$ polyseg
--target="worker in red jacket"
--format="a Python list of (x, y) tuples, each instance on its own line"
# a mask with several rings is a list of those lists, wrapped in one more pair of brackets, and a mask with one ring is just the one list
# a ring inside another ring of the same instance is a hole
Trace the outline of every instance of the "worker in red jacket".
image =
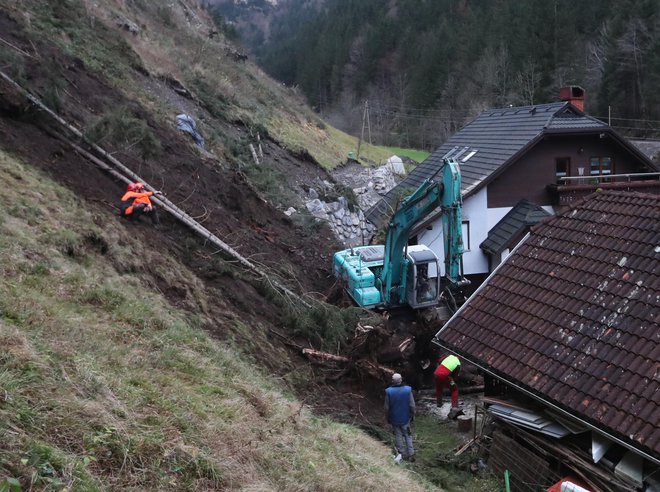
[(160, 191), (151, 192), (146, 190), (144, 184), (137, 182), (128, 184), (127, 192), (123, 196), (121, 200), (120, 215), (131, 220), (137, 220), (141, 215), (145, 214), (149, 215), (153, 224), (158, 224), (159, 220), (156, 208), (153, 205), (149, 197), (160, 194)]
[(454, 355), (448, 355), (439, 359), (439, 364), (434, 373), (436, 385), (436, 397), (437, 405), (440, 406), (443, 404), (443, 391), (445, 387), (449, 387), (451, 394), (451, 404), (452, 408), (458, 408), (458, 401), (459, 397), (458, 388), (455, 379), (460, 371), (460, 360)]

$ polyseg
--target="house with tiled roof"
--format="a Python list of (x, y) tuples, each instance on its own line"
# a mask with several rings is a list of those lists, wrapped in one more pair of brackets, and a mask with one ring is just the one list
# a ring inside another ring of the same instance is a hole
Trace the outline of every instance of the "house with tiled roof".
[[(660, 490), (660, 410), (660, 195), (634, 192), (601, 191), (575, 203), (560, 214), (533, 226), (529, 233), (437, 334), (433, 342), (478, 367), (484, 373), (486, 405), (490, 413), (508, 425), (504, 468), (513, 470), (514, 444), (539, 451), (548, 470), (562, 468), (589, 480), (596, 490)], [(537, 462), (529, 473), (539, 478), (543, 467)]]
[[(568, 87), (561, 90), (561, 102), (486, 110), (447, 141), (364, 214), (367, 220), (379, 227), (385, 226), (397, 201), (414, 190), (426, 179), (438, 179), (444, 158), (452, 158), (458, 162), (461, 170), (463, 205), (463, 238), (465, 250), (463, 257), (463, 273), (477, 285), (502, 259), (482, 247), (494, 228), (521, 200), (525, 200), (553, 214), (573, 201), (597, 189), (624, 188), (643, 191), (660, 190), (659, 166), (605, 123), (584, 113), (584, 91), (578, 87)], [(413, 243), (424, 244), (433, 249), (440, 259), (444, 259), (441, 218), (438, 212), (413, 231)]]

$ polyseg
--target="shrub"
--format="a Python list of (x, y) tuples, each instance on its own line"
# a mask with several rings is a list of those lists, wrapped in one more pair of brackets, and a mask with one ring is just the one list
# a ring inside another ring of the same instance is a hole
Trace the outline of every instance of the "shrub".
[(362, 310), (357, 308), (343, 308), (315, 302), (311, 308), (287, 308), (284, 318), (285, 324), (292, 330), (294, 335), (305, 337), (314, 345), (327, 350), (340, 350), (347, 342), (352, 335)]
[(257, 165), (253, 164), (245, 167), (244, 171), (249, 181), (263, 196), (268, 201), (276, 205), (282, 205), (296, 202), (296, 197), (286, 185), (286, 177), (280, 172), (264, 165)]
[(149, 127), (143, 120), (136, 118), (126, 106), (122, 106), (117, 109), (105, 115), (86, 132), (85, 137), (89, 140), (99, 145), (107, 143), (117, 146), (123, 146), (125, 151), (135, 147), (143, 159), (155, 158), (163, 151), (160, 143)]
[(228, 108), (228, 103), (225, 97), (220, 93), (199, 74), (195, 74), (191, 82), (191, 84), (198, 98), (206, 110), (213, 116), (219, 118), (223, 119)]
[(157, 14), (158, 18), (162, 21), (165, 26), (169, 27), (173, 27), (175, 26), (173, 13), (172, 8), (166, 5), (159, 5), (157, 8)]
[(358, 200), (352, 188), (343, 184), (335, 184), (333, 188), (322, 193), (322, 199), (327, 202), (337, 201), (339, 197), (343, 197), (347, 200), (349, 208), (352, 212), (356, 211), (359, 207)]
[(310, 214), (301, 214), (299, 213), (292, 216), (292, 222), (300, 227), (304, 232), (308, 236), (314, 235), (321, 231), (324, 225), (324, 221)]

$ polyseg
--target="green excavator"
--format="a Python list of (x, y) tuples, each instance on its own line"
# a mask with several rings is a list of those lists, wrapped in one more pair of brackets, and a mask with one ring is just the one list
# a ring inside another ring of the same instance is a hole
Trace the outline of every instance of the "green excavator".
[[(452, 159), (445, 159), (441, 170), (442, 183), (427, 179), (410, 195), (402, 203), (389, 222), (385, 245), (372, 245), (349, 248), (335, 253), (333, 257), (333, 273), (343, 284), (346, 291), (359, 306), (370, 309), (387, 309), (406, 306), (416, 309), (438, 306), (443, 291), (456, 292), (469, 282), (461, 276), (461, 260), (464, 249), (462, 234), (462, 205), (459, 163)], [(445, 276), (441, 279), (438, 256), (426, 245), (408, 245), (411, 229), (437, 208), (442, 212), (445, 265)]]

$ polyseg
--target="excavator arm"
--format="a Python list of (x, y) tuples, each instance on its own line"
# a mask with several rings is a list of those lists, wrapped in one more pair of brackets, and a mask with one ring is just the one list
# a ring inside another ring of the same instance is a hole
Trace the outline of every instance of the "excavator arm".
[(437, 305), (440, 285), (437, 255), (426, 245), (408, 246), (410, 233), (414, 227), (436, 209), (440, 209), (442, 215), (445, 256), (445, 272), (449, 288), (460, 287), (466, 282), (459, 276), (463, 251), (460, 182), (459, 164), (450, 159), (445, 159), (442, 169), (442, 181), (438, 183), (427, 179), (409, 196), (403, 201), (390, 220), (385, 245), (360, 246), (337, 252), (333, 258), (333, 272), (344, 284), (347, 291), (360, 306), (372, 308), (408, 305), (416, 309)]
[(443, 177), (444, 191), (442, 195), (442, 215), (445, 262), (445, 276), (452, 287), (459, 287), (467, 283), (461, 275), (461, 261), (464, 250), (464, 246), (462, 234), (462, 202), (460, 173), (457, 162), (446, 158), (443, 170)]
[(417, 224), (437, 208), (441, 207), (442, 214), (445, 261), (445, 275), (451, 285), (460, 286), (464, 282), (460, 273), (460, 264), (464, 249), (462, 237), (462, 205), (460, 172), (458, 163), (451, 159), (445, 159), (442, 171), (442, 183), (437, 183), (428, 179), (423, 182), (414, 193), (405, 199), (390, 221), (385, 247), (385, 260), (382, 273), (382, 296), (386, 304), (403, 304), (407, 287), (405, 271), (407, 266), (406, 249), (411, 230)]
[(382, 296), (386, 304), (401, 304), (405, 296), (406, 284), (405, 272), (407, 263), (405, 250), (409, 239), (410, 232), (415, 225), (439, 205), (443, 186), (427, 179), (422, 184), (414, 193), (405, 199), (390, 221), (386, 240), (384, 256), (385, 260), (382, 273)]

